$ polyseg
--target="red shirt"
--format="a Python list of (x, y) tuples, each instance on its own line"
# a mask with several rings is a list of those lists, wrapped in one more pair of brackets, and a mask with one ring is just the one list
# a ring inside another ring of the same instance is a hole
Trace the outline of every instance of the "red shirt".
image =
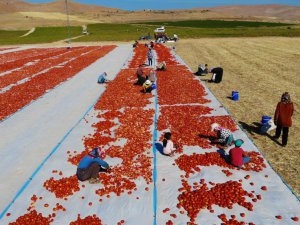
[(278, 124), (282, 126), (283, 127), (291, 127), (292, 123), (292, 119), (291, 118), (293, 114), (294, 108), (293, 103), (287, 103), (279, 102), (277, 105), (274, 118), (274, 121), (276, 125)]
[(142, 67), (138, 67), (137, 72), (137, 76), (140, 77), (138, 76), (143, 76), (143, 71)]
[(235, 166), (239, 166), (239, 167), (243, 165), (243, 156), (244, 152), (242, 148), (238, 147), (235, 147), (231, 149), (229, 153), (230, 155), (231, 164)]

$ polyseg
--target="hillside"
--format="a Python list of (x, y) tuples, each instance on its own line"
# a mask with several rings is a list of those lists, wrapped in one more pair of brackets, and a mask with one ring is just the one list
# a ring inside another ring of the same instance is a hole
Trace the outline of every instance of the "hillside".
[(300, 20), (300, 7), (295, 6), (283, 5), (278, 5), (272, 4), (274, 5), (241, 5), (227, 6), (211, 8), (212, 11), (229, 14), (237, 16), (246, 17), (261, 17), (277, 19), (288, 20)]
[[(248, 6), (241, 5), (207, 8), (197, 8), (181, 10), (151, 10), (129, 11), (105, 7), (97, 5), (88, 5), (68, 0), (68, 9), (70, 16), (70, 21), (71, 25), (79, 25), (97, 23), (120, 23), (144, 21), (167, 21), (189, 20), (210, 19), (241, 20), (284, 22), (300, 22), (300, 7), (283, 5), (260, 5)], [(17, 29), (30, 29), (39, 26), (63, 26), (66, 24), (65, 5), (65, 0), (59, 0), (48, 3), (35, 4), (20, 0), (0, 0), (0, 21), (1, 19), (0, 29), (16, 30)]]
[[(65, 13), (65, 1), (63, 0), (59, 0), (47, 3), (29, 3), (25, 1), (19, 0), (2, 0), (0, 3), (0, 13), (21, 12), (52, 12)], [(106, 11), (110, 11), (115, 12), (119, 10), (115, 9), (104, 7), (97, 5), (93, 5), (83, 4), (72, 1), (68, 1), (68, 8), (70, 12), (77, 13), (88, 13)]]

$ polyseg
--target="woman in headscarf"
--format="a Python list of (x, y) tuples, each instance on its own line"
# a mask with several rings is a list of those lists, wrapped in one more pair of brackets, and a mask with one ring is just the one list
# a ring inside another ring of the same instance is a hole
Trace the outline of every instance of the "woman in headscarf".
[(245, 153), (245, 152), (241, 147), (244, 142), (243, 140), (239, 139), (235, 141), (235, 147), (231, 149), (230, 148), (229, 155), (229, 162), (234, 166), (239, 167), (241, 168), (242, 166), (250, 161), (250, 157), (246, 156)]
[(153, 90), (152, 86), (152, 82), (150, 80), (146, 80), (143, 85), (142, 88), (143, 86), (143, 92), (146, 93), (151, 93), (152, 89)]
[(232, 132), (228, 129), (220, 126), (219, 124), (215, 123), (214, 122), (211, 126), (211, 131), (212, 131), (217, 133), (217, 138), (213, 140), (212, 139), (212, 143), (218, 143), (225, 147), (226, 147), (230, 146), (233, 142), (234, 140)]
[(274, 122), (277, 127), (276, 130), (275, 138), (279, 138), (281, 134), (281, 130), (282, 132), (282, 146), (286, 146), (287, 145), (289, 129), (292, 125), (292, 117), (294, 110), (293, 102), (291, 100), (290, 96), (288, 92), (282, 93), (281, 100), (277, 105), (274, 118)]
[(109, 164), (100, 158), (103, 153), (100, 148), (101, 147), (96, 147), (98, 148), (95, 148), (81, 159), (78, 165), (76, 174), (78, 179), (81, 181), (89, 180), (89, 183), (93, 184), (98, 183), (100, 182), (98, 178), (98, 173), (101, 171), (105, 171), (110, 172)]

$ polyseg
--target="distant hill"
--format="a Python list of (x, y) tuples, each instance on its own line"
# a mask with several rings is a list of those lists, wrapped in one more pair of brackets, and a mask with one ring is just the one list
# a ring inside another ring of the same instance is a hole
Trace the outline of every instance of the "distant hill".
[(16, 12), (24, 8), (28, 8), (30, 4), (26, 2), (15, 0), (1, 0), (0, 3), (0, 13), (7, 13)]
[[(300, 23), (300, 7), (284, 5), (240, 5), (205, 8), (198, 8), (175, 10), (148, 10), (130, 11), (95, 5), (82, 4), (71, 0), (68, 0), (68, 9), (70, 16), (71, 25), (81, 25), (95, 23), (118, 23), (150, 21), (168, 21), (212, 19), (235, 20), (242, 20), (274, 22), (291, 22)], [(65, 5), (65, 0), (58, 0), (47, 3), (30, 3), (23, 0), (0, 0), (0, 29), (30, 29), (37, 26), (63, 26), (66, 24)]]
[[(0, 3), (0, 13), (19, 12), (54, 12), (65, 13), (65, 1), (63, 0), (59, 0), (47, 3), (30, 3), (25, 1), (19, 0), (1, 0)], [(121, 10), (101, 6), (97, 5), (93, 5), (83, 4), (76, 2), (68, 0), (68, 8), (70, 12), (77, 13), (89, 13), (105, 11), (119, 11)]]
[(273, 4), (271, 5), (240, 5), (226, 6), (210, 8), (208, 9), (215, 12), (219, 12), (223, 14), (233, 15), (239, 17), (266, 17), (266, 18), (270, 17), (286, 20), (300, 20), (300, 7), (298, 6), (280, 5)]

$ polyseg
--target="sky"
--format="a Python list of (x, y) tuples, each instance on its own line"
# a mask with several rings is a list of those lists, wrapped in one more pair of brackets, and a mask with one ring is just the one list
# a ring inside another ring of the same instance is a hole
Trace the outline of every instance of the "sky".
[[(289, 5), (300, 6), (300, 0), (72, 0), (74, 1), (86, 4), (93, 4), (100, 5), (108, 7), (117, 8), (127, 10), (132, 10), (155, 9), (182, 9), (198, 7), (211, 7), (225, 5), (242, 5), (265, 4), (282, 4)], [(37, 3), (46, 2), (50, 2), (54, 0), (26, 0), (28, 2)]]

